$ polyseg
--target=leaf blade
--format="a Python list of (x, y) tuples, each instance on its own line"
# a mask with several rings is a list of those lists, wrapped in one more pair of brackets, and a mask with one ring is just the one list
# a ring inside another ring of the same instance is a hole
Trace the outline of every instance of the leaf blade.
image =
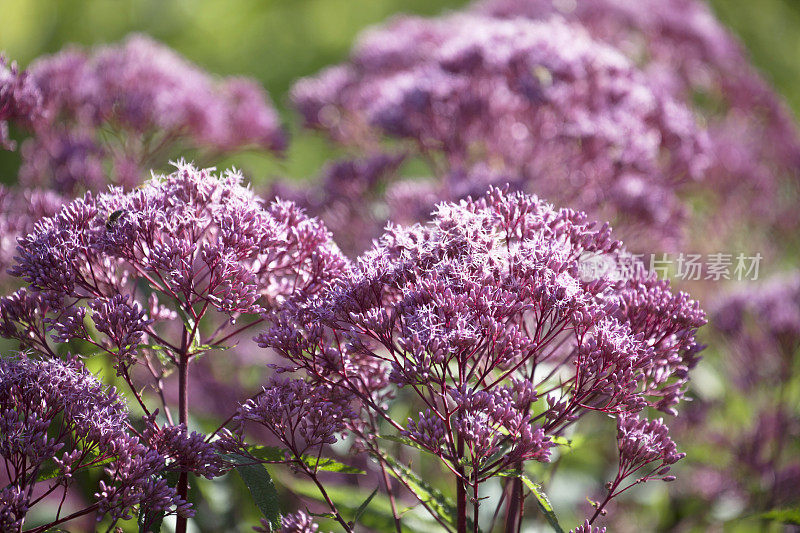
[(378, 492), (379, 486), (374, 489), (374, 490), (360, 506), (359, 506), (354, 515), (353, 522), (352, 520), (354, 526), (358, 521), (372, 500)]
[[(367, 473), (359, 468), (347, 465), (329, 457), (322, 457), (318, 458), (314, 456), (304, 455), (302, 458), (303, 462), (312, 469), (345, 474), (350, 474), (363, 475)], [(257, 459), (268, 462), (285, 463), (287, 450), (279, 447), (254, 445), (247, 448), (248, 453)]]
[(224, 457), (230, 461), (238, 465), (234, 468), (250, 491), (254, 502), (275, 531), (280, 528), (281, 517), (279, 501), (279, 497), (271, 476), (267, 468), (262, 464), (253, 464), (252, 460), (237, 454), (229, 454)]
[(534, 482), (523, 473), (515, 470), (508, 470), (497, 474), (503, 477), (518, 477), (533, 495), (539, 509), (555, 532), (560, 533), (565, 533), (558, 520), (551, 503), (547, 495), (542, 488), (541, 485)]
[(455, 528), (457, 522), (456, 517), (457, 512), (455, 504), (448, 499), (442, 492), (422, 480), (420, 476), (406, 466), (400, 463), (389, 455), (383, 457), (389, 466), (388, 472), (396, 477), (402, 482), (413, 492), (418, 499), (426, 504), (430, 510), (436, 514), (440, 519)]

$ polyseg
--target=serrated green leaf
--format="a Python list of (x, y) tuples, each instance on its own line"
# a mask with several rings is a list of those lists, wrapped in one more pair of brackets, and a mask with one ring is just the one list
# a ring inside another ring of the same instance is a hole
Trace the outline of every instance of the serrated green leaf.
[(269, 472), (263, 464), (253, 464), (252, 460), (237, 454), (230, 454), (225, 456), (226, 459), (238, 465), (235, 469), (251, 492), (254, 502), (275, 531), (280, 528), (280, 510), (278, 494)]
[(304, 456), (303, 457), (304, 462), (313, 469), (347, 474), (363, 475), (367, 473), (362, 469), (341, 463), (333, 459), (326, 457), (322, 457), (318, 459), (316, 457)]
[(793, 509), (774, 509), (761, 514), (760, 516), (765, 519), (785, 524), (800, 525), (800, 508)]
[(378, 435), (378, 438), (395, 442), (424, 451), (431, 454), (431, 451), (410, 439), (411, 438), (401, 436), (393, 435)]
[(456, 505), (440, 491), (421, 479), (419, 475), (406, 466), (398, 462), (392, 457), (387, 455), (382, 458), (392, 467), (388, 469), (389, 473), (396, 477), (415, 494), (418, 499), (426, 504), (431, 511), (440, 519), (453, 527), (456, 527), (457, 519), (457, 512)]
[(358, 521), (372, 500), (378, 492), (379, 488), (378, 486), (374, 490), (367, 498), (358, 508), (355, 513), (352, 523), (355, 525)]
[[(371, 531), (394, 531), (394, 521), (390, 499), (385, 494), (378, 492), (361, 516), (359, 525)], [(428, 512), (421, 509), (418, 503), (417, 507), (411, 507), (399, 513), (403, 517), (403, 533), (429, 533), (433, 531), (439, 531), (441, 527)], [(326, 488), (328, 495), (336, 504), (339, 510), (354, 515), (357, 510), (357, 505), (369, 496), (369, 492), (350, 486), (341, 486), (333, 485)], [(292, 491), (299, 495), (314, 499), (324, 504), (325, 502), (318, 488), (313, 482), (303, 479), (293, 478), (292, 483)], [(332, 513), (319, 513), (319, 517), (333, 518)]]
[[(302, 459), (306, 465), (313, 469), (346, 474), (355, 474), (362, 475), (367, 473), (364, 470), (339, 462), (331, 458), (325, 457), (318, 458), (314, 456), (304, 455)], [(285, 462), (285, 460), (287, 450), (283, 448), (270, 446), (251, 446), (246, 449), (252, 456), (258, 459), (269, 462)]]
[(532, 481), (524, 474), (515, 470), (507, 470), (496, 474), (501, 477), (518, 477), (533, 494), (539, 508), (553, 529), (558, 533), (564, 533), (563, 529), (560, 525), (548, 497), (540, 485)]

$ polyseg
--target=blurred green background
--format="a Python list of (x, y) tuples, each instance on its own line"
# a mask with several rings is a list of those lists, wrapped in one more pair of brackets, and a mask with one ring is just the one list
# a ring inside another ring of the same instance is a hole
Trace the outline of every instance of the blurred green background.
[[(263, 154), (241, 154), (228, 160), (213, 162), (219, 167), (237, 164), (255, 181), (260, 182), (272, 175), (280, 174), (302, 179), (311, 177), (335, 151), (323, 141), (308, 134), (297, 134), (296, 117), (288, 110), (287, 93), (293, 81), (346, 58), (357, 34), (367, 26), (379, 23), (396, 12), (431, 15), (467, 4), (464, 0), (43, 0), (0, 0), (0, 51), (25, 66), (39, 55), (56, 52), (70, 42), (86, 46), (118, 41), (131, 32), (144, 32), (163, 42), (213, 74), (253, 76), (265, 86), (281, 112), (295, 139), (284, 161), (277, 161)], [(796, 0), (713, 0), (712, 4), (719, 17), (745, 41), (755, 63), (783, 94), (797, 114), (800, 109), (800, 88), (795, 81), (800, 77), (800, 2)], [(18, 154), (0, 153), (0, 181), (11, 182), (16, 174)]]

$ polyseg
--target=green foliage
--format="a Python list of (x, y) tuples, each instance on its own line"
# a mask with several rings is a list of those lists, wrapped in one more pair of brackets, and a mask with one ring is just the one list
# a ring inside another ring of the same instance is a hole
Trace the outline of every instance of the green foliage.
[(530, 491), (534, 498), (538, 507), (552, 528), (557, 533), (564, 533), (563, 529), (560, 525), (549, 498), (540, 484), (535, 483), (531, 480), (523, 473), (511, 470), (498, 474), (504, 477), (518, 477)]
[(800, 525), (800, 508), (795, 508), (793, 509), (776, 509), (762, 514), (761, 517), (768, 520), (778, 522), (783, 524)]
[(269, 472), (263, 464), (253, 464), (251, 459), (235, 454), (229, 454), (224, 457), (233, 463), (237, 463), (236, 470), (250, 491), (254, 501), (274, 530), (279, 528), (281, 515), (278, 494)]
[(352, 521), (353, 524), (357, 524), (359, 520), (369, 505), (372, 500), (378, 492), (380, 487), (376, 487), (376, 488), (359, 507), (356, 511), (354, 517)]
[(417, 498), (427, 506), (429, 510), (435, 514), (439, 519), (453, 527), (456, 527), (456, 507), (455, 503), (443, 494), (443, 493), (426, 482), (415, 472), (408, 467), (400, 463), (390, 456), (383, 457), (389, 467), (388, 472), (400, 480), (414, 493)]
[[(348, 474), (367, 474), (364, 470), (348, 465), (339, 462), (331, 458), (325, 457), (318, 457), (309, 455), (305, 455), (301, 458), (305, 464), (314, 471), (318, 470)], [(286, 461), (286, 454), (288, 450), (279, 447), (255, 445), (247, 448), (248, 452), (256, 458), (266, 462), (270, 462), (281, 463)]]

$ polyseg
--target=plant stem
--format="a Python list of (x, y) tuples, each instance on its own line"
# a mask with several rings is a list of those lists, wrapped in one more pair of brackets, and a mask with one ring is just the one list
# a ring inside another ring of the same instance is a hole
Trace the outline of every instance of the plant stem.
[(384, 483), (388, 497), (389, 498), (395, 525), (395, 529), (397, 533), (402, 533), (402, 529), (394, 495), (391, 485), (391, 481), (383, 461), (379, 461), (381, 468)]
[[(179, 423), (188, 426), (188, 367), (187, 340), (187, 331), (184, 325), (181, 346), (181, 351), (178, 355), (178, 377), (179, 399)], [(187, 501), (188, 495), (188, 472), (185, 471), (180, 473), (177, 485), (177, 491), (178, 495), (182, 500)], [(178, 514), (176, 522), (176, 533), (186, 533), (187, 525), (187, 518)]]
[(335, 520), (341, 525), (347, 533), (352, 533), (352, 528), (348, 522), (342, 517), (336, 506), (327, 493), (318, 478), (316, 474), (306, 469), (309, 476), (319, 489), (329, 508), (330, 508), (334, 515)]
[(598, 505), (595, 512), (589, 521), (590, 526), (602, 513), (605, 507), (611, 499), (615, 496), (615, 492), (619, 485), (621, 480), (617, 478), (608, 490), (606, 497), (603, 502)]
[(479, 507), (480, 503), (479, 494), (479, 485), (477, 481), (475, 481), (473, 487), (473, 533), (479, 533)]
[(517, 533), (517, 527), (520, 522), (522, 495), (522, 481), (518, 478), (514, 478), (510, 480), (510, 497), (507, 509), (506, 516), (505, 533)]
[[(457, 533), (466, 533), (467, 531), (466, 509), (467, 505), (467, 497), (465, 483), (462, 475), (462, 478), (456, 478), (457, 490)], [(459, 459), (463, 457), (464, 447), (463, 439), (460, 435), (457, 440), (457, 458)], [(459, 467), (459, 473), (463, 474), (461, 466)]]

